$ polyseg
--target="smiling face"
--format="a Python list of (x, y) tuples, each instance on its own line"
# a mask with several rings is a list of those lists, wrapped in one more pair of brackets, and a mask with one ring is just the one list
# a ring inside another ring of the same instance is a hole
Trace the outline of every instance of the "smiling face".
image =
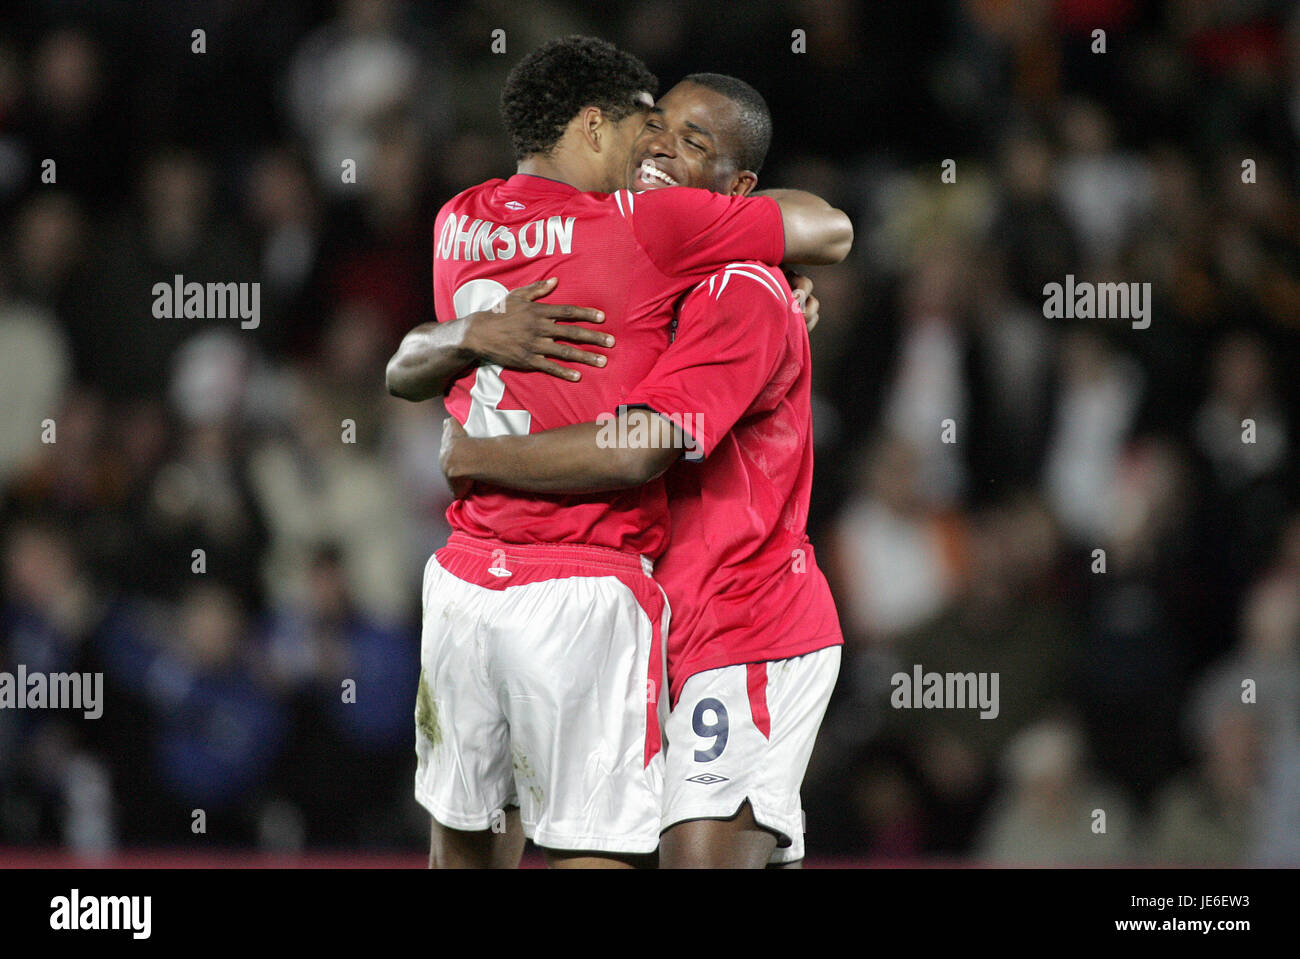
[(602, 192), (611, 192), (624, 187), (625, 159), (637, 149), (637, 142), (654, 101), (649, 91), (640, 91), (635, 98), (637, 106), (626, 116), (619, 120), (604, 118), (604, 139), (602, 143), (602, 184), (598, 189)]
[(739, 169), (736, 134), (740, 121), (740, 107), (725, 95), (690, 81), (682, 81), (662, 96), (651, 111), (639, 136), (633, 144), (627, 172), (628, 188), (637, 191), (674, 186), (689, 186), (726, 194), (746, 194), (753, 188), (756, 178), (754, 173)]

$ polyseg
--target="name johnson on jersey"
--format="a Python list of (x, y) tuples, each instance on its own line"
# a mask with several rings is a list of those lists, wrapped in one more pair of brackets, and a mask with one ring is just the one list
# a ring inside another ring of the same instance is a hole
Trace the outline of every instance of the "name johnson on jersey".
[(541, 255), (571, 254), (575, 217), (551, 216), (545, 219), (532, 220), (514, 229), (482, 219), (470, 219), (469, 214), (448, 216), (440, 233), (436, 253), (437, 257), (444, 260), (508, 260), (514, 258), (517, 252), (527, 259)]

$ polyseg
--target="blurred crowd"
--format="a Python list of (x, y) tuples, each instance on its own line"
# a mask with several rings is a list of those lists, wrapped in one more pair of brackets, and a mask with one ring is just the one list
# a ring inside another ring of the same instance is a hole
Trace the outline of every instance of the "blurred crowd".
[[(1288, 0), (811, 0), (623, 3), (198, 0), (184, 4), (35, 0), (0, 25), (0, 670), (103, 672), (104, 717), (0, 709), (0, 844), (92, 849), (206, 843), (282, 850), (327, 847), (420, 848), (428, 821), (410, 796), (421, 568), (445, 537), (448, 492), (436, 466), (441, 405), (401, 403), (383, 391), (383, 365), (405, 330), (431, 317), (431, 221), (440, 204), (464, 187), (513, 170), (495, 106), (505, 72), (528, 50), (557, 34), (595, 33), (639, 53), (666, 87), (693, 70), (732, 73), (753, 82), (772, 104), (777, 134), (760, 184), (811, 188), (854, 216), (857, 247), (845, 266), (812, 270), (823, 318), (813, 336), (817, 465), (811, 532), (840, 607), (847, 657), (804, 789), (810, 855), (1019, 863), (1300, 864), (1300, 396), (1300, 14)], [(924, 670), (999, 673), (1000, 712), (891, 709), (892, 674)], [(1152, 284), (1151, 321), (1045, 318), (1044, 286), (1076, 280)], [(260, 321), (155, 317), (153, 286), (184, 281), (260, 283)]]

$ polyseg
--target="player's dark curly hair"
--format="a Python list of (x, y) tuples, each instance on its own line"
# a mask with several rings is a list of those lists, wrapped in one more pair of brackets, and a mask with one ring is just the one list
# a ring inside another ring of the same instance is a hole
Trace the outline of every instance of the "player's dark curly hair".
[(558, 143), (570, 121), (585, 107), (597, 106), (614, 122), (625, 118), (637, 107), (635, 96), (641, 90), (656, 95), (659, 81), (638, 58), (599, 38), (575, 35), (548, 42), (525, 57), (508, 75), (501, 97), (501, 113), (517, 160), (550, 152)]
[(726, 75), (711, 73), (695, 73), (685, 77), (682, 81), (698, 84), (723, 95), (738, 105), (740, 114), (738, 128), (733, 133), (738, 153), (736, 159), (740, 168), (757, 173), (763, 164), (772, 139), (772, 121), (769, 107), (760, 93), (745, 81)]

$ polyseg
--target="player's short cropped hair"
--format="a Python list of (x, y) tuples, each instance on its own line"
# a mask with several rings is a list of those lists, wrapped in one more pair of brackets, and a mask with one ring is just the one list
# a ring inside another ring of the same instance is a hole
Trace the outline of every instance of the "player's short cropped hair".
[(739, 124), (734, 133), (738, 154), (735, 158), (742, 169), (757, 173), (763, 164), (772, 139), (772, 121), (769, 107), (761, 94), (749, 84), (735, 77), (712, 73), (695, 73), (685, 77), (682, 81), (698, 84), (723, 95), (734, 102), (739, 108)]
[(557, 145), (572, 118), (586, 107), (596, 106), (614, 122), (624, 119), (641, 106), (636, 97), (643, 90), (653, 97), (658, 91), (658, 81), (641, 60), (606, 41), (587, 36), (575, 35), (550, 41), (529, 54), (510, 71), (501, 96), (501, 113), (517, 160), (549, 153)]

